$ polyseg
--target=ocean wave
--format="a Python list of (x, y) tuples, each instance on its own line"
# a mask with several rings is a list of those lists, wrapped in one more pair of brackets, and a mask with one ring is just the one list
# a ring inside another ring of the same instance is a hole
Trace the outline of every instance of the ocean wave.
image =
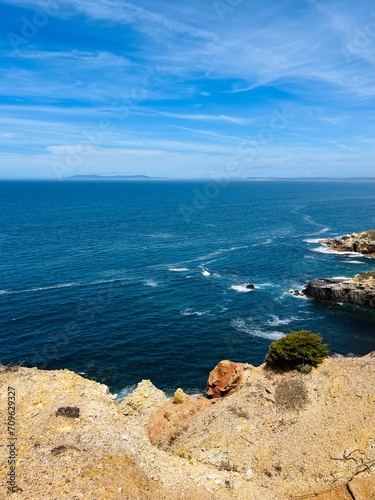
[(190, 308), (183, 309), (185, 310), (180, 311), (180, 314), (184, 316), (193, 316), (191, 315), (201, 316), (208, 315), (210, 311), (195, 311)]
[(350, 260), (345, 260), (344, 263), (355, 264), (361, 264), (359, 265), (364, 264), (360, 261)]
[(184, 262), (189, 262), (204, 261), (220, 255), (223, 254), (236, 251), (238, 250), (245, 249), (249, 248), (248, 244), (243, 246), (234, 246), (229, 248), (219, 249), (208, 254), (203, 255), (194, 259), (189, 260)]
[(360, 257), (363, 255), (356, 252), (344, 251), (340, 251), (334, 250), (326, 246), (321, 246), (311, 249), (311, 251), (319, 253), (329, 254), (342, 255), (347, 255)]
[(246, 285), (232, 285), (230, 288), (235, 291), (243, 293), (251, 292), (255, 289), (247, 288)]
[(119, 391), (117, 395), (117, 401), (120, 403), (123, 399), (129, 395), (136, 389), (137, 385), (138, 384), (134, 384), (126, 386)]
[(80, 283), (73, 282), (73, 283), (60, 284), (41, 287), (36, 287), (28, 289), (18, 290), (2, 290), (1, 289), (0, 294), (17, 294), (33, 292), (50, 290), (55, 289), (65, 288), (75, 286), (79, 286), (82, 284)]
[(299, 321), (301, 319), (295, 316), (288, 317), (290, 318), (281, 319), (276, 315), (271, 315), (272, 320), (267, 320), (267, 323), (271, 326), (288, 325), (293, 322), (295, 321)]
[(149, 279), (145, 281), (145, 285), (148, 286), (153, 287), (157, 287), (158, 285), (159, 284), (155, 281), (151, 279)]
[(202, 275), (206, 277), (210, 276), (211, 274), (208, 270), (204, 269), (202, 269), (201, 272)]
[(306, 238), (308, 239), (303, 239), (303, 243), (304, 242), (312, 244), (315, 244), (320, 242), (321, 240), (321, 238)]
[(267, 282), (263, 283), (257, 284), (256, 288), (263, 288), (272, 287), (279, 288), (281, 285), (269, 282)]
[(258, 337), (270, 340), (277, 340), (283, 337), (284, 333), (276, 330), (270, 331), (265, 331), (258, 328), (253, 328), (249, 325), (246, 322), (243, 318), (237, 318), (231, 321), (231, 326), (237, 330), (248, 334), (255, 337)]
[[(309, 300), (307, 296), (303, 294), (301, 289), (296, 288), (294, 289), (289, 290), (289, 292), (283, 292), (283, 293), (280, 297), (280, 299), (284, 299), (286, 297), (293, 297), (298, 299)], [(297, 290), (300, 292), (301, 292), (298, 296), (293, 293), (296, 289)]]
[(189, 271), (189, 269), (185, 267), (180, 267), (182, 268), (169, 268), (169, 271), (174, 272), (185, 272)]
[(78, 285), (82, 285), (83, 286), (88, 285), (92, 285), (110, 283), (115, 282), (124, 281), (125, 278), (112, 278), (114, 279), (99, 280), (91, 282), (85, 283), (78, 283)]
[(31, 293), (41, 291), (45, 291), (57, 289), (73, 287), (82, 286), (87, 286), (123, 281), (120, 277), (115, 279), (105, 280), (101, 280), (84, 283), (85, 282), (75, 282), (67, 283), (38, 287), (34, 287), (29, 289), (15, 290), (0, 290), (0, 294), (14, 294)]

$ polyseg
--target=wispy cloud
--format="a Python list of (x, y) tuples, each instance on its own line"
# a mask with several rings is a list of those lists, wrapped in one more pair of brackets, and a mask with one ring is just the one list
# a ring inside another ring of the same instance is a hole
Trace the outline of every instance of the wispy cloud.
[(250, 123), (250, 121), (246, 119), (236, 117), (228, 116), (222, 114), (216, 115), (207, 114), (191, 113), (177, 113), (158, 111), (145, 110), (141, 110), (140, 113), (144, 114), (156, 115), (171, 118), (175, 118), (181, 120), (187, 120), (209, 122), (213, 122), (230, 123), (238, 125), (246, 125)]
[(104, 51), (95, 51), (95, 52), (75, 50), (67, 51), (54, 51), (28, 50), (26, 49), (15, 54), (11, 52), (6, 53), (6, 57), (15, 57), (18, 59), (24, 59), (37, 60), (49, 63), (67, 63), (65, 62), (78, 63), (95, 69), (100, 68), (104, 68), (114, 66), (127, 66), (132, 64), (127, 58)]
[[(161, 0), (144, 0), (136, 3), (117, 0), (57, 0), (55, 9), (49, 9), (45, 0), (4, 0), (3, 5), (2, 32), (6, 34), (1, 47), (0, 100), (3, 104), (0, 125), (0, 146), (11, 155), (6, 160), (13, 163), (38, 159), (42, 165), (66, 145), (79, 144), (91, 129), (96, 131), (104, 118), (112, 124), (111, 131), (106, 133), (93, 162), (86, 162), (94, 168), (108, 157), (121, 168), (124, 160), (137, 164), (136, 159), (144, 156), (163, 169), (161, 157), (172, 170), (172, 164), (183, 170), (190, 161), (204, 172), (216, 162), (222, 169), (229, 156), (236, 156), (242, 143), (259, 147), (257, 163), (262, 170), (285, 166), (289, 156), (292, 171), (304, 162), (313, 170), (326, 161), (356, 171), (360, 161), (370, 169), (368, 159), (373, 152), (375, 76), (373, 46), (375, 37), (368, 24), (375, 16), (370, 0), (307, 0), (264, 3), (260, 0), (238, 3), (221, 22), (211, 2), (203, 4), (197, 0), (176, 4)], [(22, 37), (24, 18), (32, 23), (35, 9), (48, 9), (46, 25), (37, 27), (33, 36), (26, 39), (21, 50), (13, 51), (7, 36), (8, 31)], [(293, 120), (284, 118), (283, 127), (272, 128), (276, 114), (286, 104), (293, 105), (295, 112)], [(33, 159), (26, 160), (28, 152)]]

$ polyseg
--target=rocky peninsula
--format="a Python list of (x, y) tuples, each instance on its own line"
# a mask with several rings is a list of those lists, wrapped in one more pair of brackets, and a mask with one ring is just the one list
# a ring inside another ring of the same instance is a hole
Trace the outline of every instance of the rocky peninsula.
[[(310, 499), (321, 500), (368, 500), (375, 497), (375, 354), (358, 358), (328, 358), (308, 375), (293, 371), (282, 372), (261, 366), (223, 362), (210, 374), (208, 387), (217, 388), (217, 397), (188, 396), (179, 388), (171, 400), (148, 381), (142, 381), (134, 392), (119, 403), (106, 386), (84, 378), (67, 370), (47, 371), (21, 367), (0, 367), (2, 431), (2, 444), (0, 448), (0, 497), (17, 500), (56, 499), (62, 500), (83, 499), (175, 500), (185, 499), (264, 500)], [(16, 438), (13, 451), (7, 444), (10, 438)], [(10, 477), (14, 477), (14, 491), (9, 493)], [(13, 425), (7, 427), (6, 409)], [(15, 465), (9, 463), (11, 452)]]
[[(345, 303), (370, 309), (375, 309), (375, 271), (370, 271), (355, 275), (353, 278), (319, 278), (308, 283), (301, 292), (306, 296), (323, 302), (338, 303)], [(375, 257), (375, 230), (368, 230), (345, 235), (332, 239), (323, 239), (318, 242), (325, 244), (333, 250), (341, 252), (353, 252), (362, 254), (371, 257)], [(297, 290), (295, 294), (299, 294)]]
[(360, 273), (349, 279), (333, 278), (320, 278), (314, 281), (309, 282), (302, 292), (306, 296), (323, 302), (340, 303), (345, 303), (371, 309), (375, 309), (375, 271)]
[(345, 252), (352, 252), (359, 253), (373, 257), (375, 257), (375, 230), (368, 230), (345, 235), (332, 239), (323, 239), (319, 241), (328, 246), (333, 250)]

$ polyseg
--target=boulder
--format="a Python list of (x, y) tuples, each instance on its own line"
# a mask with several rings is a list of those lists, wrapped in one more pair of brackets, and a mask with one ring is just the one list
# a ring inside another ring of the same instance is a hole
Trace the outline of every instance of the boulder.
[(232, 394), (238, 390), (242, 381), (243, 376), (244, 364), (242, 363), (237, 363), (226, 360), (219, 363), (210, 373), (208, 378), (206, 391), (208, 398), (220, 398)]
[(176, 404), (181, 404), (188, 400), (189, 396), (180, 388), (178, 388), (175, 392), (173, 398), (173, 403)]

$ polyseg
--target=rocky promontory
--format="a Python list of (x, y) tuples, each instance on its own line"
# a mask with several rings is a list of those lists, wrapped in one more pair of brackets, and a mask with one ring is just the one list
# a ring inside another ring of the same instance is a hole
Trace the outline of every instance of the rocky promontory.
[[(119, 403), (106, 386), (83, 378), (67, 370), (47, 371), (21, 367), (0, 367), (1, 444), (0, 449), (0, 497), (15, 500), (59, 499), (124, 500), (174, 500), (199, 498), (203, 500), (288, 500), (302, 498), (309, 500), (367, 500), (375, 498), (375, 354), (358, 358), (329, 358), (309, 374), (275, 371), (264, 365), (257, 367), (250, 365), (232, 366), (228, 360), (211, 373), (210, 384), (216, 387), (231, 385), (231, 380), (240, 382), (235, 393), (221, 398), (208, 399), (202, 396), (188, 396), (180, 388), (170, 400), (149, 381), (142, 381), (134, 392)], [(12, 480), (15, 485), (13, 492), (9, 490)]]
[(328, 246), (333, 250), (345, 252), (355, 252), (375, 257), (375, 230), (368, 230), (345, 235), (332, 239), (323, 239), (319, 241)]
[(306, 296), (323, 302), (340, 303), (346, 303), (370, 309), (375, 309), (375, 271), (370, 271), (355, 275), (353, 278), (320, 278), (314, 281), (309, 282), (302, 292)]

